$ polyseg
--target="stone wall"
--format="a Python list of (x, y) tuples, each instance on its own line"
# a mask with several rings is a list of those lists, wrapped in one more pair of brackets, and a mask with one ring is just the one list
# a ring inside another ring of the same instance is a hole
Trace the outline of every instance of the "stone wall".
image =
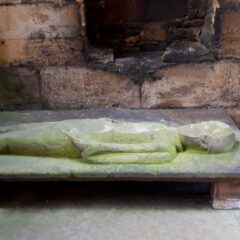
[[(192, 41), (192, 45), (185, 48), (185, 52), (175, 52), (172, 56), (172, 49), (165, 53), (164, 58), (154, 51), (117, 59), (109, 49), (99, 49), (91, 47), (85, 34), (85, 19), (83, 15), (83, 0), (0, 0), (0, 110), (31, 109), (67, 109), (94, 108), (115, 106), (130, 108), (149, 108), (226, 107), (232, 109), (231, 113), (237, 116), (236, 121), (239, 119), (240, 87), (240, 0), (213, 0), (209, 2), (211, 6), (205, 18), (206, 25), (201, 31), (202, 38), (201, 43), (206, 45), (212, 40), (212, 46), (209, 51), (196, 59), (187, 57), (192, 54), (192, 49), (198, 49), (196, 41)], [(144, 35), (146, 39), (152, 34), (160, 40), (165, 37), (162, 27), (156, 24), (146, 28)], [(174, 43), (177, 50), (179, 44), (184, 47), (185, 41), (179, 41)]]

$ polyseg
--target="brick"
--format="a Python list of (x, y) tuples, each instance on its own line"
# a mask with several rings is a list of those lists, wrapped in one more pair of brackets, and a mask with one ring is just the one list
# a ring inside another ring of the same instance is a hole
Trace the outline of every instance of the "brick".
[(79, 22), (78, 9), (76, 5), (68, 5), (61, 7), (57, 7), (51, 4), (41, 4), (35, 5), (22, 5), (0, 6), (0, 33), (1, 31), (0, 39), (27, 39), (52, 38), (77, 37), (79, 34)]
[(240, 103), (240, 64), (227, 61), (221, 61), (216, 63), (192, 63), (179, 65), (160, 69), (155, 72), (156, 81), (148, 80), (145, 81), (142, 87), (142, 100), (141, 104), (143, 108), (171, 108), (192, 107), (215, 106), (234, 106)]
[(42, 98), (46, 107), (53, 109), (66, 109), (89, 108), (98, 108), (112, 106), (117, 106), (131, 108), (139, 108), (140, 104), (139, 87), (131, 80), (126, 77), (122, 77), (108, 72), (98, 70), (94, 70), (82, 67), (46, 67), (41, 70), (42, 84)]
[(239, 26), (240, 20), (240, 11), (226, 10), (222, 13), (221, 34), (220, 39), (220, 43), (221, 47), (219, 52), (221, 57), (240, 57), (240, 24)]
[(82, 47), (81, 40), (76, 38), (77, 39), (62, 39), (28, 40), (20, 40), (16, 39), (8, 40), (4, 40), (0, 41), (0, 65), (14, 65), (30, 63), (37, 65), (62, 65), (69, 64), (74, 65), (79, 64), (83, 61), (82, 52), (81, 53)]
[(8, 68), (0, 68), (0, 109), (3, 110), (27, 109), (36, 109), (40, 108), (40, 92), (38, 80), (38, 76), (34, 69), (25, 68), (17, 67), (10, 67)]

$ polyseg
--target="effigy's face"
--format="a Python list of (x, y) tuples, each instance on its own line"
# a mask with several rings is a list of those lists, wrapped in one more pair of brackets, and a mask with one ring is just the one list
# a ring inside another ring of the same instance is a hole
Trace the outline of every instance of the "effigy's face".
[(197, 155), (201, 154), (218, 156), (228, 152), (234, 151), (238, 144), (239, 138), (238, 133), (225, 123), (217, 121), (211, 121), (192, 124), (176, 127), (154, 122), (122, 122), (106, 118), (90, 120), (89, 119), (81, 120), (70, 120), (55, 122), (33, 123), (16, 125), (4, 127), (0, 127), (0, 154), (48, 157), (56, 157), (80, 159), (90, 163), (115, 164), (123, 163), (128, 164), (134, 163), (141, 164), (157, 164), (168, 163), (172, 161), (177, 161), (178, 157), (193, 151)]

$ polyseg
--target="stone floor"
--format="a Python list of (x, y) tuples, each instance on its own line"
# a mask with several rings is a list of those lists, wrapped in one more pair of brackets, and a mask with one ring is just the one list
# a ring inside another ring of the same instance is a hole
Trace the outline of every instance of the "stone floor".
[(0, 183), (0, 240), (91, 240), (95, 239), (102, 240), (140, 240), (145, 239), (160, 240), (240, 240), (240, 211), (218, 211), (211, 208), (206, 184), (174, 183), (134, 183), (130, 182), (122, 183), (68, 183), (61, 182), (57, 183)]

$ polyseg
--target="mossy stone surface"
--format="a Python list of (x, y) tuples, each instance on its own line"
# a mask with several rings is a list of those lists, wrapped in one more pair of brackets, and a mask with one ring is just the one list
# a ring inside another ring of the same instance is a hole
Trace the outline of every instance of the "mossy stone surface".
[[(238, 144), (232, 152), (221, 154), (215, 154), (207, 155), (203, 152), (194, 152), (188, 151), (179, 155), (174, 161), (164, 164), (152, 164), (148, 165), (128, 164), (116, 164), (112, 165), (100, 164), (89, 164), (80, 159), (78, 160), (73, 160), (61, 158), (54, 158), (15, 156), (0, 156), (0, 177), (3, 179), (55, 179), (65, 179), (69, 180), (80, 179), (102, 179), (106, 180), (117, 179), (173, 179), (186, 179), (197, 180), (200, 178), (206, 180), (225, 177), (232, 178), (240, 178), (240, 147)], [(139, 120), (161, 122), (165, 119), (167, 121), (176, 122), (176, 124), (187, 124), (193, 122), (212, 120), (220, 120), (234, 127), (233, 123), (226, 111), (217, 109), (177, 110), (137, 110), (115, 109), (106, 109), (102, 110), (58, 111), (12, 112), (4, 112), (0, 113), (0, 125), (4, 125), (28, 122), (55, 121), (69, 119), (80, 119), (89, 118), (110, 117), (116, 119), (124, 119), (132, 121), (141, 121)]]
[(82, 160), (73, 160), (61, 158), (28, 157), (22, 156), (18, 156), (0, 155), (0, 178), (5, 179), (59, 179), (79, 180), (86, 179), (90, 180), (95, 179), (103, 179), (107, 180), (122, 179), (173, 179), (187, 179), (196, 180), (203, 178), (207, 180), (225, 177), (232, 178), (240, 178), (240, 144), (234, 150), (234, 151), (222, 154), (214, 154), (210, 155), (203, 152), (188, 151), (178, 155), (174, 161), (164, 164), (152, 164), (148, 165), (134, 164), (93, 164), (87, 163)]

